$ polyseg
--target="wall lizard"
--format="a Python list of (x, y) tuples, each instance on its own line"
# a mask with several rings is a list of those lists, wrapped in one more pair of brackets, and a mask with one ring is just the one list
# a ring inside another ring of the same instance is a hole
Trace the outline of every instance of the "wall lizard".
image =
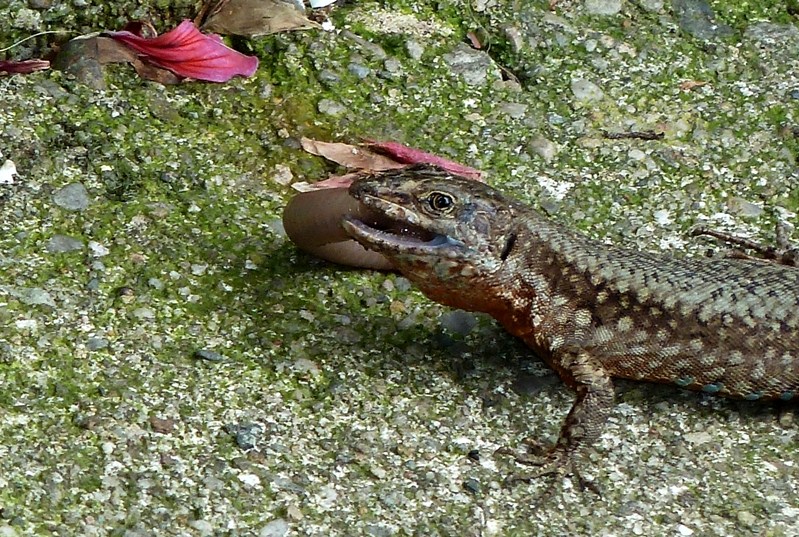
[(374, 214), (375, 220), (344, 217), (343, 229), (366, 247), (380, 253), (432, 300), (451, 307), (488, 313), (537, 353), (576, 394), (576, 399), (563, 424), (557, 442), (545, 456), (519, 455), (517, 461), (544, 466), (541, 473), (575, 474), (574, 455), (597, 439), (613, 406), (613, 377), (665, 383), (728, 397), (750, 400), (794, 400), (799, 398), (799, 268), (752, 258), (678, 258), (605, 245), (570, 230), (490, 187), (428, 166), (418, 166), (370, 175), (353, 183), (349, 193)]

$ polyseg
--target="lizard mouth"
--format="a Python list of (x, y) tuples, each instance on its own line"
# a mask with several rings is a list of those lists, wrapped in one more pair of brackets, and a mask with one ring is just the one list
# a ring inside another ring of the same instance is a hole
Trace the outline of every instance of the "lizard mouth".
[(362, 194), (358, 200), (379, 216), (366, 222), (350, 215), (345, 216), (342, 222), (345, 231), (365, 246), (380, 251), (397, 251), (401, 250), (410, 253), (421, 253), (428, 250), (464, 245), (450, 237), (427, 229), (418, 224), (421, 219), (418, 214), (404, 207), (367, 194)]

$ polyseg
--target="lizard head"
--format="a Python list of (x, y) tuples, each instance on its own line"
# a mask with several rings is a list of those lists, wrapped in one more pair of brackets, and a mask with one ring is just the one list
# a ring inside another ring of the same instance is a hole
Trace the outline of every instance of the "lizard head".
[(474, 310), (486, 310), (489, 306), (478, 308), (474, 301), (481, 287), (502, 285), (501, 269), (517, 244), (514, 223), (515, 203), (485, 184), (455, 175), (438, 168), (423, 165), (377, 173), (361, 178), (351, 185), (349, 193), (379, 218), (380, 225), (348, 216), (341, 222), (346, 232), (365, 247), (384, 255), (395, 268), (412, 281), (434, 300), (451, 306)]

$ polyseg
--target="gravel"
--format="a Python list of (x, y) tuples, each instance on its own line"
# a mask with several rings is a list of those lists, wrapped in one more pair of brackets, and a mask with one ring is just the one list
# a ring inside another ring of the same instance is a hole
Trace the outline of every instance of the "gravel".
[[(465, 31), (476, 23), (462, 2), (414, 2), (414, 6), (350, 2), (331, 11), (336, 30), (295, 32), (246, 41), (262, 62), (256, 77), (219, 84), (186, 83), (168, 87), (140, 80), (125, 64), (107, 67), (82, 82), (55, 70), (0, 78), (0, 162), (12, 161), (17, 173), (0, 184), (2, 330), (0, 334), (0, 535), (606, 535), (796, 535), (799, 490), (797, 423), (791, 409), (724, 401), (667, 387), (618, 382), (617, 406), (597, 447), (585, 454), (583, 473), (603, 491), (599, 498), (567, 478), (542, 502), (547, 480), (507, 487), (505, 476), (529, 470), (494, 452), (503, 445), (521, 449), (523, 437), (552, 442), (575, 396), (531, 352), (483, 315), (451, 311), (428, 301), (397, 275), (338, 269), (296, 251), (278, 224), (293, 182), (316, 180), (341, 171), (297, 148), (301, 135), (331, 141), (396, 140), (484, 169), (488, 181), (578, 230), (605, 241), (676, 255), (702, 255), (718, 246), (685, 236), (698, 223), (763, 241), (771, 241), (776, 217), (795, 223), (799, 200), (796, 90), (799, 86), (799, 28), (781, 4), (726, 1), (555, 2), (513, 9), (514, 2), (480, 1), (474, 5), (489, 41), (480, 51), (465, 45)], [(0, 7), (4, 47), (40, 29), (99, 31), (154, 14), (160, 31), (195, 15), (192, 1), (175, 0), (165, 12), (160, 3), (36, 2), (13, 0)], [(662, 132), (662, 140), (606, 139), (603, 132)], [(46, 36), (7, 51), (10, 58), (36, 55)]]

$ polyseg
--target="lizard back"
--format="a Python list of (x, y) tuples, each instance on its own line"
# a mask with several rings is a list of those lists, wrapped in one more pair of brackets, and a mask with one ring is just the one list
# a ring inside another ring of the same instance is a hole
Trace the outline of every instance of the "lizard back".
[(499, 320), (510, 330), (546, 356), (569, 344), (590, 349), (611, 376), (675, 384), (725, 396), (749, 399), (791, 399), (799, 394), (799, 270), (773, 263), (738, 259), (684, 259), (608, 246), (571, 232), (526, 207), (517, 213), (518, 256), (510, 257), (505, 271), (516, 276), (511, 286), (517, 296), (513, 302), (527, 309), (527, 320), (517, 314)]

